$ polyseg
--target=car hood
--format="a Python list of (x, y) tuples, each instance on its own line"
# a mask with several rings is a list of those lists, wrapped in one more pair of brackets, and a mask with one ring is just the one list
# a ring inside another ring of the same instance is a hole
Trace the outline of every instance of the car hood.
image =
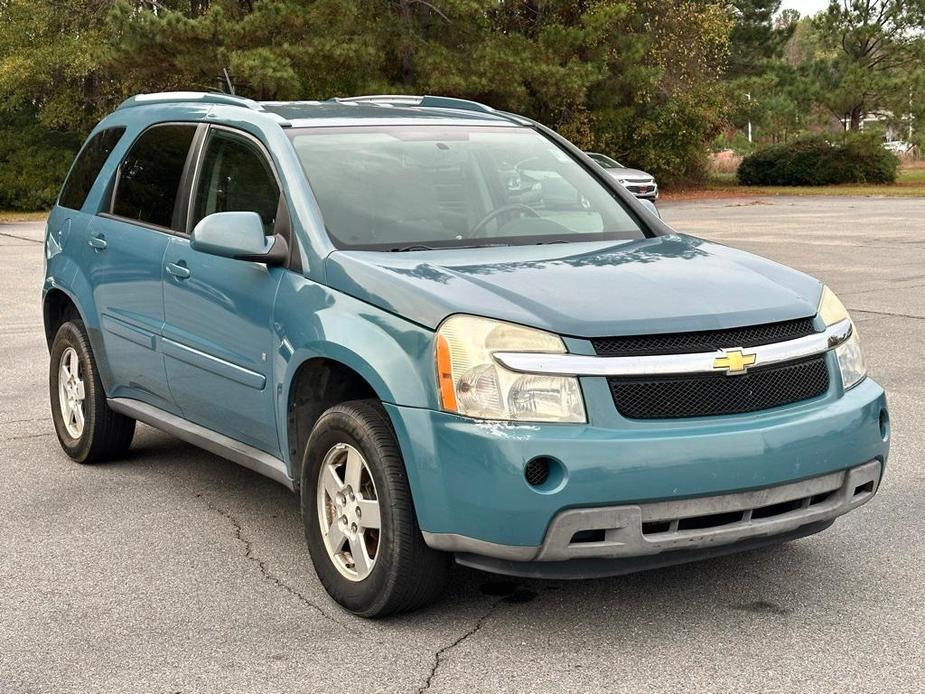
[(326, 259), (326, 282), (333, 288), (432, 329), (448, 315), (460, 313), (492, 317), (548, 330), (562, 335), (584, 337), (718, 329), (814, 316), (821, 293), (821, 283), (803, 273), (748, 253), (687, 236), (676, 234), (625, 242), (601, 242), (402, 252), (336, 251)]
[(616, 178), (638, 178), (653, 179), (654, 177), (650, 174), (641, 170), (629, 168), (614, 168), (605, 170), (608, 174)]

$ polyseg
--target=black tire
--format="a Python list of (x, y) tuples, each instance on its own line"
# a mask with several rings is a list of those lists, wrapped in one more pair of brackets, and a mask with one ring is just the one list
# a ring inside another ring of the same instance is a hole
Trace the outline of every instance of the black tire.
[[(418, 525), (402, 457), (388, 416), (379, 403), (373, 400), (358, 400), (337, 405), (324, 412), (315, 425), (303, 455), (301, 483), (301, 502), (304, 527), (312, 561), (320, 581), (332, 598), (348, 610), (362, 617), (381, 617), (418, 608), (440, 597), (448, 570), (449, 555), (431, 549), (425, 543)], [(358, 581), (345, 578), (330, 558), (322, 535), (317, 503), (318, 480), (325, 457), (338, 444), (347, 444), (358, 450), (365, 459), (378, 496), (381, 524), (376, 560), (367, 578)]]
[[(50, 360), (49, 379), (50, 398), (53, 420), (59, 442), (68, 456), (77, 462), (86, 464), (102, 462), (122, 456), (130, 447), (135, 427), (135, 420), (112, 411), (108, 406), (88, 337), (82, 320), (71, 320), (63, 324), (58, 330), (52, 343)], [(62, 356), (69, 347), (76, 352), (79, 361), (84, 390), (84, 423), (82, 433), (76, 438), (69, 433), (65, 425), (59, 401), (59, 372)]]

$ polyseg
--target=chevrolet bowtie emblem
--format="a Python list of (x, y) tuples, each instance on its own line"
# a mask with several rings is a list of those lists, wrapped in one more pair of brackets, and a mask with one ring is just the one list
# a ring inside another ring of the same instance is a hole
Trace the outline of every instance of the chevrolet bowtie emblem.
[(755, 364), (757, 358), (755, 353), (744, 353), (740, 350), (737, 349), (733, 350), (723, 350), (723, 356), (716, 358), (713, 363), (714, 370), (725, 370), (727, 375), (740, 375), (746, 373), (749, 367)]

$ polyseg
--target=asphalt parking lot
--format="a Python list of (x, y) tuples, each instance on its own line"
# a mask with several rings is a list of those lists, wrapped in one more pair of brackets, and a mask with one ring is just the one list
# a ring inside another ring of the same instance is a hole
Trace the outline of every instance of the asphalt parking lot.
[(57, 445), (47, 405), (47, 359), (39, 303), (42, 224), (0, 225), (0, 693), (27, 692), (591, 692), (921, 692), (925, 684), (925, 433), (920, 425), (925, 413), (925, 199), (776, 198), (665, 203), (663, 217), (678, 229), (758, 253), (821, 277), (839, 294), (859, 324), (870, 372), (889, 392), (894, 440), (886, 479), (877, 498), (820, 535), (777, 548), (620, 578), (583, 582), (506, 581), (459, 567), (443, 602), (419, 613), (374, 623), (353, 618), (328, 599), (309, 566), (296, 497), (275, 483), (142, 425), (127, 460), (88, 468), (70, 462)]

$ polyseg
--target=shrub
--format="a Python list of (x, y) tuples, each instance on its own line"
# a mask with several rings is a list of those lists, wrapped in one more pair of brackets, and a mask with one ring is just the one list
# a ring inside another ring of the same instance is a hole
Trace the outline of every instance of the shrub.
[(852, 135), (839, 142), (831, 142), (820, 136), (804, 138), (790, 143), (767, 146), (744, 158), (738, 170), (738, 180), (743, 185), (816, 186), (847, 183), (893, 183), (896, 179), (899, 159), (882, 147), (878, 138), (862, 135)]

